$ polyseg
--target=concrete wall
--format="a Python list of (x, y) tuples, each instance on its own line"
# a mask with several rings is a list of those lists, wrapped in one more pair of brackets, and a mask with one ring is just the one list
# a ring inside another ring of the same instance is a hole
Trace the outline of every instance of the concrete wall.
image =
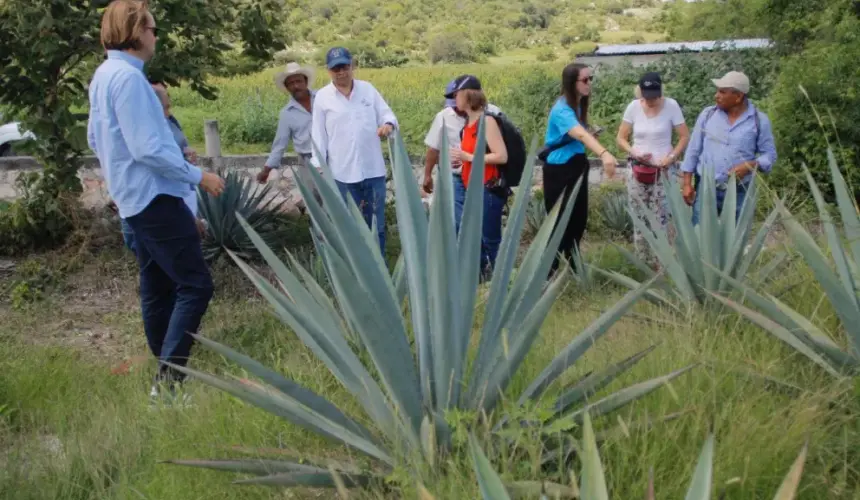
[[(12, 201), (20, 195), (15, 180), (23, 173), (41, 169), (39, 163), (32, 157), (0, 157), (0, 200)], [(110, 199), (97, 159), (93, 157), (84, 157), (84, 166), (79, 173), (84, 188), (82, 198), (84, 205), (90, 207), (101, 207), (108, 203)], [(297, 158), (291, 155), (286, 155), (282, 160), (282, 168), (271, 173), (269, 183), (274, 184), (273, 197), (286, 200), (286, 208), (291, 211), (296, 210), (301, 197), (289, 165), (299, 165)], [(214, 158), (200, 156), (199, 161), (200, 167), (211, 168), (220, 167), (239, 172), (243, 177), (253, 179), (262, 167), (267, 157), (266, 155), (235, 155)], [(592, 159), (589, 184), (598, 184), (603, 182), (603, 173), (599, 160)], [(413, 158), (412, 162), (416, 179), (419, 183), (423, 180), (423, 158)], [(534, 179), (533, 187), (541, 186), (542, 172), (539, 166)], [(617, 177), (625, 178), (627, 174), (625, 169), (621, 168)], [(389, 180), (389, 199), (394, 195)]]

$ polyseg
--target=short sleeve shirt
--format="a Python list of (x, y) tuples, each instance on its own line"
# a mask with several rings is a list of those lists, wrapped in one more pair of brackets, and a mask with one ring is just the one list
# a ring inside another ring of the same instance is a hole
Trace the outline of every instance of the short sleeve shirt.
[(674, 128), (686, 123), (680, 106), (674, 99), (664, 98), (663, 107), (657, 115), (650, 117), (646, 115), (641, 101), (635, 100), (628, 105), (623, 116), (623, 121), (632, 125), (633, 133), (633, 147), (643, 154), (649, 153), (658, 161), (672, 152), (672, 133)]
[[(570, 129), (580, 124), (575, 112), (562, 97), (555, 102), (550, 112), (545, 139), (545, 145), (551, 145), (556, 144), (563, 140), (568, 133)], [(585, 148), (583, 142), (574, 139), (573, 141), (560, 148), (553, 151), (547, 156), (547, 163), (556, 164), (564, 164), (571, 158), (576, 155), (585, 153)]]

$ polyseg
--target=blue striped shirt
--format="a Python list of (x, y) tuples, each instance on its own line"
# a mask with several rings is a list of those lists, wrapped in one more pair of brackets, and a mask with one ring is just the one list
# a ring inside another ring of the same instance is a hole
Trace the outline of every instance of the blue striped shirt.
[(198, 185), (202, 178), (202, 170), (187, 162), (175, 140), (159, 100), (143, 72), (144, 61), (123, 52), (108, 50), (108, 58), (97, 69), (89, 87), (90, 106), (88, 128), (88, 143), (98, 157), (110, 196), (114, 201), (123, 219), (139, 214), (157, 195), (164, 194), (184, 198), (189, 194), (189, 184)]

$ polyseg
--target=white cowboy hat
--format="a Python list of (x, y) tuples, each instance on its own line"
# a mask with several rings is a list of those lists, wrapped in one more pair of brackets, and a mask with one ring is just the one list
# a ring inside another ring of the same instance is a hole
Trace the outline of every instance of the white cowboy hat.
[(276, 86), (283, 92), (289, 94), (289, 92), (285, 85), (286, 78), (298, 74), (304, 75), (308, 81), (308, 89), (313, 85), (315, 74), (314, 68), (309, 66), (302, 66), (295, 62), (291, 62), (286, 65), (285, 70), (276, 74), (273, 79)]

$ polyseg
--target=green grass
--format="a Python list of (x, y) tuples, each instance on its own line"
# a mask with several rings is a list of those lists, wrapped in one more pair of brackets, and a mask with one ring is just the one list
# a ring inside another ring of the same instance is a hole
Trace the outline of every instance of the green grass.
[[(201, 498), (237, 499), (284, 498), (274, 489), (230, 485), (238, 476), (157, 463), (169, 458), (222, 458), (240, 456), (232, 447), (277, 449), (303, 456), (354, 460), (346, 451), (197, 382), (189, 384), (197, 406), (188, 410), (149, 409), (147, 393), (154, 362), (150, 360), (127, 375), (113, 375), (110, 369), (127, 356), (147, 354), (137, 307), (134, 266), (128, 254), (113, 250), (88, 257), (57, 293), (21, 312), (0, 307), (0, 499), (178, 499)], [(810, 440), (810, 453), (803, 476), (800, 499), (856, 499), (860, 493), (860, 391), (849, 381), (835, 381), (801, 357), (735, 315), (696, 311), (686, 316), (673, 315), (641, 302), (564, 377), (564, 383), (653, 345), (658, 349), (603, 393), (694, 363), (699, 367), (619, 413), (596, 421), (597, 431), (612, 431), (600, 448), (612, 498), (639, 498), (645, 489), (651, 465), (660, 498), (682, 498), (708, 429), (716, 430), (715, 485), (733, 499), (770, 498), (806, 439)], [(362, 418), (360, 408), (294, 335), (268, 313), (268, 308), (236, 270), (224, 264), (216, 270), (217, 297), (205, 319), (202, 332), (281, 371)], [(623, 291), (605, 284), (587, 296), (570, 287), (556, 305), (508, 394), (517, 394), (573, 336), (622, 296)], [(536, 467), (535, 439), (524, 432), (519, 438), (520, 454), (516, 461), (488, 451), (492, 463), (507, 479), (568, 481), (568, 472)], [(469, 461), (452, 458), (452, 472), (425, 485), (439, 499), (479, 498)], [(783, 297), (793, 305), (810, 304), (802, 311), (825, 318), (829, 315), (806, 269), (792, 266), (773, 290), (797, 283)], [(586, 257), (604, 267), (631, 272), (613, 247), (594, 243), (586, 249)], [(207, 351), (197, 350), (193, 366), (245, 376)], [(116, 346), (99, 350), (74, 340), (89, 328)], [(640, 423), (681, 411), (680, 418), (646, 428)], [(294, 498), (333, 498), (332, 492), (303, 490)], [(82, 299), (90, 289), (110, 291), (87, 306)], [(408, 484), (403, 492), (389, 492), (385, 498), (417, 498)], [(61, 442), (62, 452), (51, 451), (51, 443)]]

